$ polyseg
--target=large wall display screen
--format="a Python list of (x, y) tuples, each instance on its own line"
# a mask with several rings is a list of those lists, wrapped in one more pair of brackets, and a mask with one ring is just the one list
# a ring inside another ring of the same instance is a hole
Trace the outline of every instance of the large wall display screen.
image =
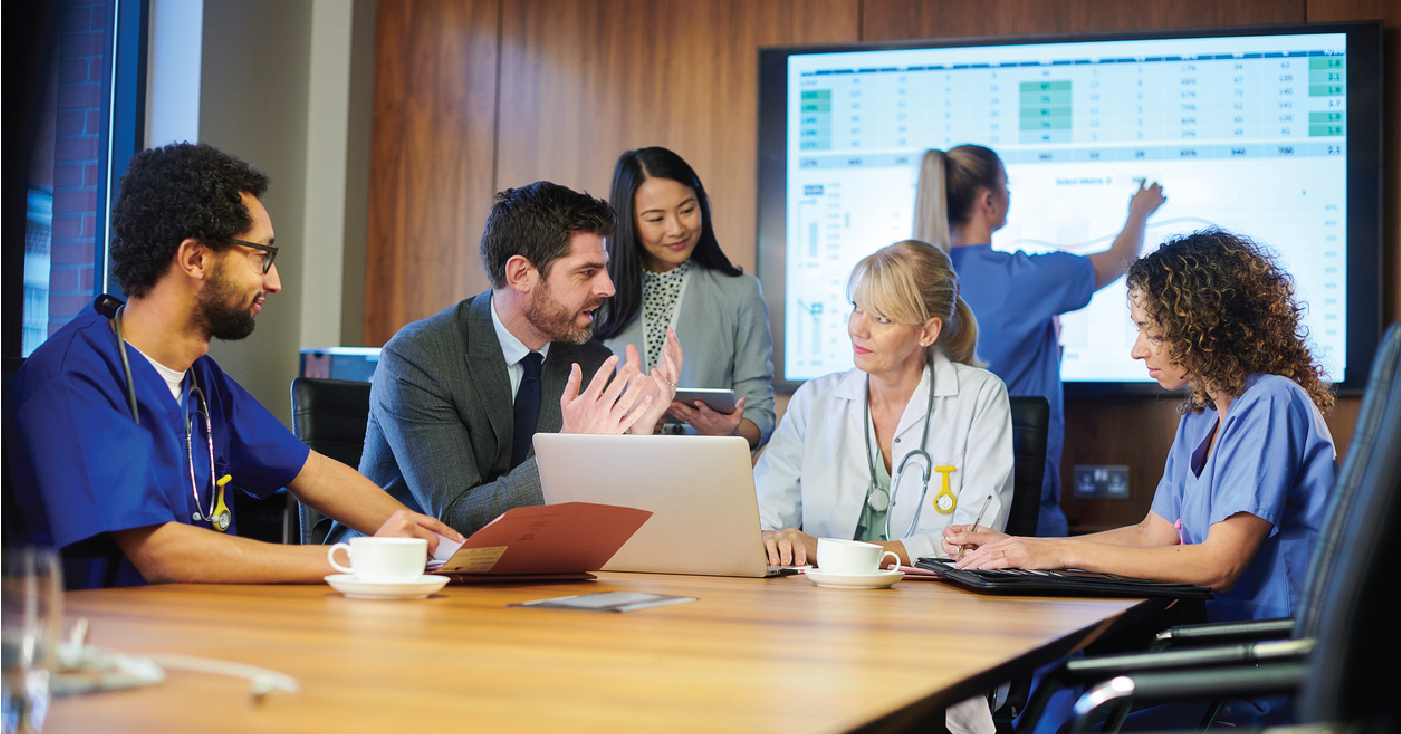
[[(1188, 37), (1079, 40), (949, 47), (770, 50), (762, 51), (760, 273), (775, 313), (776, 366), (790, 384), (852, 367), (845, 279), (856, 261), (878, 247), (910, 237), (919, 161), (924, 150), (973, 143), (997, 150), (1007, 169), (1011, 202), (1008, 224), (993, 236), (993, 248), (1010, 251), (1091, 253), (1108, 248), (1123, 225), (1129, 198), (1142, 181), (1160, 182), (1169, 198), (1147, 225), (1148, 248), (1173, 235), (1215, 226), (1242, 233), (1272, 247), (1296, 281), (1310, 340), (1334, 381), (1361, 384), (1377, 332), (1379, 245), (1379, 41), (1374, 25), (1211, 32)], [(1128, 355), (1136, 332), (1128, 320), (1122, 280), (1098, 292), (1088, 307), (1061, 318), (1062, 374), (1067, 382), (1126, 385), (1147, 382), (1145, 370)]]

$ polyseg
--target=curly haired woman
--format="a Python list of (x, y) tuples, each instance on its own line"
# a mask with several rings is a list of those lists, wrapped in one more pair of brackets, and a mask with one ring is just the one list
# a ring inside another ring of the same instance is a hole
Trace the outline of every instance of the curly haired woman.
[(1136, 525), (1071, 539), (1017, 538), (986, 530), (970, 533), (967, 527), (946, 528), (944, 549), (965, 552), (958, 565), (967, 568), (1073, 568), (1208, 586), (1216, 593), (1207, 613), (1215, 622), (1292, 615), (1335, 474), (1335, 448), (1320, 411), (1333, 405), (1320, 367), (1304, 342), (1292, 280), (1263, 248), (1242, 237), (1212, 229), (1172, 241), (1132, 264), (1127, 280), (1131, 318), (1139, 330), (1131, 356), (1144, 361), (1150, 376), (1166, 389), (1190, 388), (1183, 413), (1150, 513)]

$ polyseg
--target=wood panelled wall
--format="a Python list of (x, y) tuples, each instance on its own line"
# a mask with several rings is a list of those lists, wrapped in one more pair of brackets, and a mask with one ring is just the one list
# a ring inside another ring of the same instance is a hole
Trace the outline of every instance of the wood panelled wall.
[[(757, 79), (757, 48), (774, 45), (1378, 19), (1386, 21), (1385, 280), (1387, 321), (1398, 318), (1401, 139), (1401, 3), (1388, 0), (807, 0), (379, 0), (376, 42), (376, 77), (367, 263), (365, 344), (380, 345), (407, 322), (425, 317), (488, 287), (476, 248), (493, 192), (544, 178), (606, 198), (616, 155), (642, 145), (663, 145), (679, 152), (698, 171), (711, 196), (716, 234), (730, 258), (752, 272), (755, 266)], [(1075, 399), (1067, 404), (1066, 485), (1074, 463), (1130, 464), (1131, 500), (1076, 502), (1065, 492), (1066, 513), (1083, 528), (1135, 521), (1145, 514), (1176, 424), (1176, 397)], [(1344, 399), (1328, 421), (1342, 450), (1350, 438), (1358, 400)]]

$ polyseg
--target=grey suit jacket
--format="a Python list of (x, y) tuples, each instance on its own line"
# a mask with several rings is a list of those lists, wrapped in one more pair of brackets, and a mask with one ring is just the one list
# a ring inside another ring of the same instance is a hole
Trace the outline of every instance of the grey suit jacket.
[[(406, 325), (383, 348), (375, 374), (364, 450), (358, 470), (409, 508), (436, 517), (468, 536), (510, 508), (544, 504), (534, 454), (513, 470), (509, 469), (513, 430), (513, 401), (507, 369), (491, 318), (491, 290), (425, 319)], [(542, 403), (536, 432), (558, 432), (562, 422), (559, 403), (573, 362), (579, 364), (586, 381), (612, 353), (600, 343), (592, 340), (584, 345), (552, 342), (542, 372)], [(354, 532), (337, 525), (327, 540), (334, 543)]]
[[(745, 398), (744, 417), (760, 428), (760, 447), (767, 443), (775, 427), (772, 350), (768, 313), (757, 278), (749, 275), (730, 277), (718, 271), (696, 266), (689, 274), (676, 319), (676, 333), (683, 352), (684, 364), (678, 385), (682, 387), (729, 388), (734, 390), (737, 398)], [(604, 343), (622, 359), (627, 344), (632, 343), (645, 355), (644, 319), (640, 313), (621, 333)]]

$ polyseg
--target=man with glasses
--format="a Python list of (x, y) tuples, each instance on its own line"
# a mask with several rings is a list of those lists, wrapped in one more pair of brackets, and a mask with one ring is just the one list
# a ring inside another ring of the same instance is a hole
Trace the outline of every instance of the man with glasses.
[(19, 441), (9, 441), (9, 457), (27, 543), (62, 549), (69, 588), (164, 582), (281, 582), (318, 580), (332, 572), (324, 548), (272, 545), (235, 536), (236, 490), (263, 497), (284, 486), (308, 505), (367, 534), (424, 538), (435, 548), (438, 533), (459, 541), (461, 536), (437, 520), (409, 510), (352, 469), (310, 450), (207, 356), (211, 339), (242, 339), (250, 334), (267, 295), (281, 290), (271, 221), (259, 198), (267, 189), (268, 178), (242, 161), (204, 144), (178, 144), (141, 152), (132, 159), (112, 211), (114, 273), (129, 301), (102, 295), (35, 351), (15, 377), (10, 400)]

